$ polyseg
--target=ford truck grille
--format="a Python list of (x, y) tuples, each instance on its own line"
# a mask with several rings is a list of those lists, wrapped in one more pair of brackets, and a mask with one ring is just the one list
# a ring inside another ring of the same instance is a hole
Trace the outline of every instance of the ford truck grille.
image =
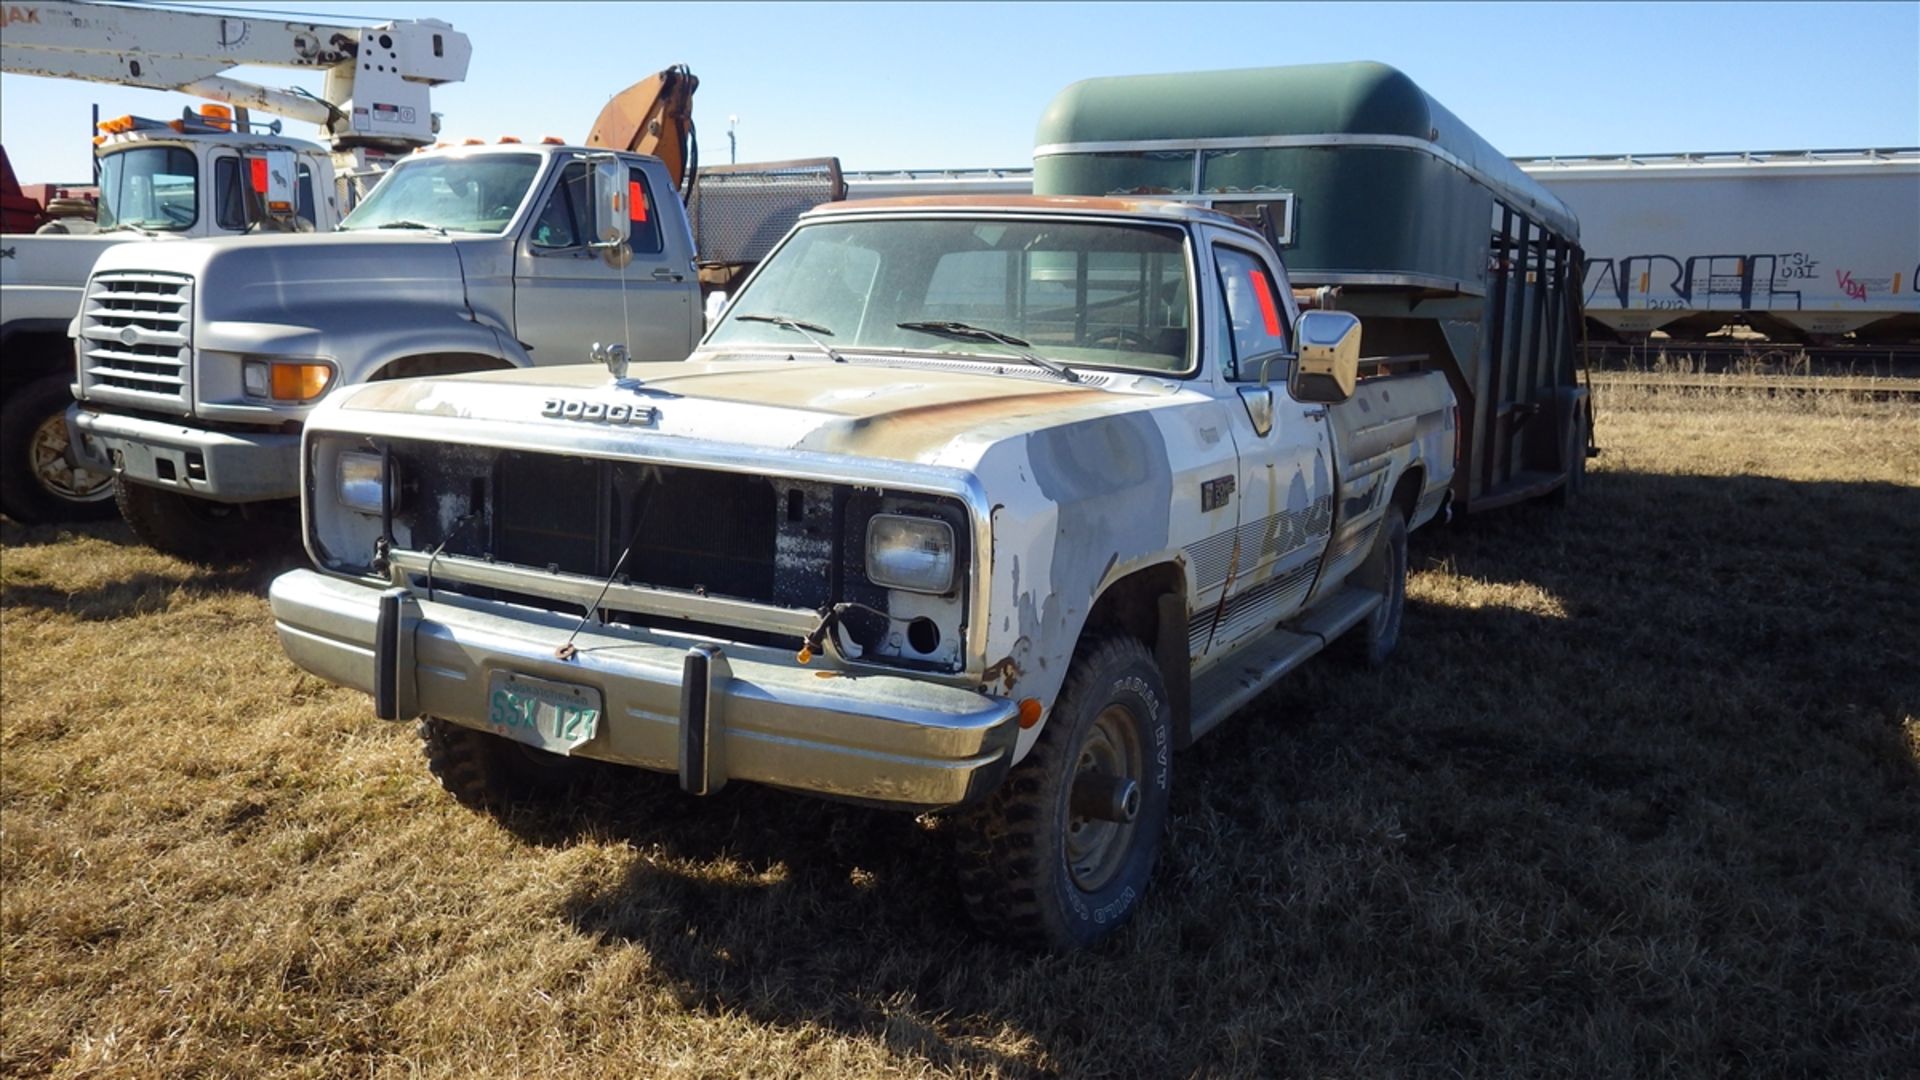
[(191, 413), (191, 383), (193, 280), (189, 276), (143, 272), (103, 272), (92, 276), (88, 285), (79, 337), (81, 392), (86, 400), (121, 403), (155, 411), (180, 414)]

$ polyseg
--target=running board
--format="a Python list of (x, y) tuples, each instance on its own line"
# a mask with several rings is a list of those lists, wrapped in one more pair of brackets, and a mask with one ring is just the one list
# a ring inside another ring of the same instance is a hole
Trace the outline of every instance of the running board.
[(1270, 631), (1263, 637), (1240, 647), (1235, 654), (1194, 678), (1191, 697), (1195, 705), (1190, 728), (1190, 739), (1197, 740), (1349, 629), (1368, 617), (1384, 599), (1379, 593), (1348, 584), (1302, 619)]

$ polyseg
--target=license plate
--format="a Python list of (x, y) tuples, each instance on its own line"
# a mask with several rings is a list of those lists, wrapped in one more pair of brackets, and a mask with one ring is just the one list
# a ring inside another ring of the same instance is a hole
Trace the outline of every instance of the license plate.
[(596, 689), (495, 670), (489, 679), (488, 721), (490, 729), (506, 737), (548, 751), (567, 755), (596, 736), (602, 713), (602, 698)]

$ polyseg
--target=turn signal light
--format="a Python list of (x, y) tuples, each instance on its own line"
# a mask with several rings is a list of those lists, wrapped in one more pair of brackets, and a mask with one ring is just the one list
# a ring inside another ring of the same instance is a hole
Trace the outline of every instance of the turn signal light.
[(319, 397), (325, 390), (331, 376), (331, 369), (323, 363), (273, 364), (271, 383), (272, 396), (278, 400), (305, 401)]
[(1028, 698), (1020, 701), (1018, 705), (1018, 723), (1021, 729), (1030, 729), (1038, 723), (1044, 711), (1044, 706), (1038, 699)]

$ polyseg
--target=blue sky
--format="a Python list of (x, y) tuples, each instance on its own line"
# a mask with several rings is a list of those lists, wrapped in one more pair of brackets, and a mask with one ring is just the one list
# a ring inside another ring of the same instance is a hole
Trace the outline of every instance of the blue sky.
[[(467, 81), (434, 93), (451, 138), (556, 135), (579, 141), (610, 94), (668, 65), (686, 62), (702, 82), (694, 103), (703, 161), (725, 162), (727, 117), (737, 114), (740, 161), (838, 155), (847, 169), (1028, 165), (1036, 120), (1057, 90), (1083, 77), (1362, 59), (1381, 60), (1401, 68), (1499, 148), (1513, 155), (1920, 145), (1920, 3), (1530, 4), (806, 4), (304, 3), (241, 2), (236, 7), (327, 16), (346, 22), (436, 16), (471, 36), (475, 54)], [(178, 115), (184, 96), (101, 85), (0, 75), (0, 134), (23, 182), (87, 177), (89, 106), (98, 101), (104, 114)], [(319, 78), (262, 68), (232, 73), (270, 85), (320, 89)]]

